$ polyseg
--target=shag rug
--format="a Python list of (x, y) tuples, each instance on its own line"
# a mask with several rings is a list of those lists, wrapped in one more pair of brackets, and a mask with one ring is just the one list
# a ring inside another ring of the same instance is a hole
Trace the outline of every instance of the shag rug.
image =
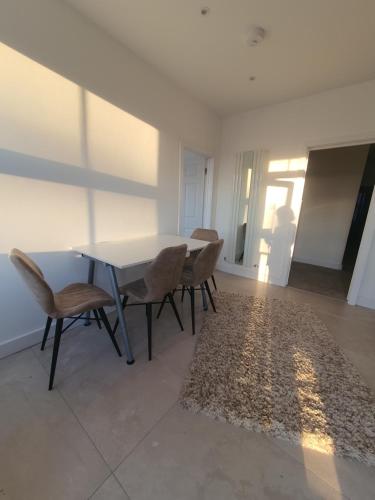
[(255, 431), (264, 432), (326, 453), (352, 457), (369, 465), (375, 465), (375, 398), (353, 366), (342, 353), (325, 326), (308, 305), (275, 299), (253, 297), (219, 291), (216, 295), (217, 313), (206, 313), (189, 374), (185, 382), (182, 394), (182, 405), (186, 408)]

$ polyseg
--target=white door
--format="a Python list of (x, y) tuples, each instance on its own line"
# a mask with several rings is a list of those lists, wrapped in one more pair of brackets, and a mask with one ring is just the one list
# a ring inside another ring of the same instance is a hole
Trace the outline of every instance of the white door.
[(189, 150), (184, 150), (183, 165), (182, 194), (181, 214), (180, 223), (180, 234), (184, 236), (190, 236), (195, 229), (203, 226), (205, 187), (206, 163), (207, 159), (202, 155)]

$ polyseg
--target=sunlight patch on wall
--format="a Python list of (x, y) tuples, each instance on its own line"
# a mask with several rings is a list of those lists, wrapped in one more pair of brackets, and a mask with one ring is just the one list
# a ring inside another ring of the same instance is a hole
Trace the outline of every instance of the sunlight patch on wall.
[(88, 240), (88, 221), (87, 190), (81, 187), (74, 187), (69, 185), (0, 174), (0, 225), (1, 229), (0, 246), (0, 253), (8, 253), (10, 249), (16, 246), (27, 252), (48, 252), (66, 250), (73, 246)]
[(45, 67), (1, 43), (0, 45), (0, 148), (46, 159), (58, 161), (65, 163), (79, 165), (81, 159), (80, 144), (80, 91), (77, 85)]
[(95, 191), (93, 194), (93, 218), (95, 226), (94, 230), (96, 241), (120, 240), (126, 238), (156, 234), (158, 233), (157, 204), (156, 199), (139, 197), (102, 191)]
[(87, 133), (88, 157), (89, 166), (95, 170), (104, 171), (109, 174), (149, 185), (156, 186), (158, 181), (158, 161), (159, 133), (157, 129), (97, 96), (85, 90), (87, 121), (86, 119)]
[(31, 156), (89, 168), (135, 182), (151, 186), (158, 185), (159, 141), (159, 131), (147, 123), (108, 102), (49, 69), (1, 43), (0, 46), (0, 148)]
[(177, 164), (179, 152), (177, 140), (159, 134), (157, 129), (4, 44), (0, 44), (0, 148), (4, 154), (0, 166), (1, 252), (7, 253), (12, 247), (17, 246), (28, 252), (47, 252), (66, 250), (73, 246), (91, 242), (158, 233), (161, 210), (168, 211), (166, 219), (168, 231), (175, 223), (178, 192), (178, 177)]

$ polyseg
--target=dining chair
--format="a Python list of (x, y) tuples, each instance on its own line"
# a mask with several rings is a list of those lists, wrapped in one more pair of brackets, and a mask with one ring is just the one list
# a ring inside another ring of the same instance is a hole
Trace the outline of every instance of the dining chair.
[[(99, 315), (119, 356), (122, 355), (103, 307), (114, 305), (114, 300), (109, 294), (100, 288), (91, 284), (81, 283), (72, 283), (55, 294), (46, 281), (41, 270), (32, 259), (18, 249), (12, 249), (9, 257), (41, 308), (47, 315), (47, 319), (41, 346), (41, 350), (44, 350), (53, 318), (56, 322), (48, 390), (52, 390), (60, 345), (61, 335), (78, 319), (87, 319), (86, 314), (93, 310), (95, 319), (100, 326)], [(63, 327), (64, 319), (73, 319), (64, 329)]]
[[(124, 296), (122, 304), (124, 310), (126, 306), (141, 305), (145, 305), (146, 309), (148, 340), (148, 359), (152, 360), (152, 305), (168, 301), (171, 305), (177, 320), (182, 331), (183, 331), (183, 325), (177, 310), (173, 296), (173, 292), (178, 286), (181, 276), (187, 252), (187, 244), (176, 246), (163, 249), (151, 263), (146, 267), (144, 278), (135, 281), (119, 287), (120, 294)], [(135, 301), (130, 304), (126, 304), (129, 298)], [(114, 327), (115, 332), (118, 325), (118, 318)]]
[[(218, 232), (215, 229), (196, 228), (191, 235), (191, 238), (194, 239), (212, 242), (218, 240), (219, 238)], [(194, 260), (199, 253), (199, 251), (195, 252), (192, 252), (186, 263), (187, 265), (192, 264), (192, 260)], [(215, 281), (214, 273), (211, 277), (215, 290), (217, 290), (216, 279)]]
[[(205, 246), (194, 259), (192, 265), (184, 266), (180, 281), (180, 284), (189, 292), (191, 304), (192, 334), (195, 335), (195, 290), (201, 290), (203, 294), (203, 287), (207, 292), (212, 307), (215, 313), (216, 312), (216, 308), (209, 285), (208, 280), (212, 275), (223, 246), (224, 240), (220, 239), (221, 240), (214, 241)], [(164, 306), (165, 302), (164, 300), (159, 309), (157, 317), (159, 318)]]

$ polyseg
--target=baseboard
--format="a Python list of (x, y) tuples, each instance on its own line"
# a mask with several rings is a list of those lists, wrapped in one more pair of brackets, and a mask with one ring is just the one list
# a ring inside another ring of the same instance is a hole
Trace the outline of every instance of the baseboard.
[(372, 297), (358, 296), (357, 300), (356, 305), (372, 309), (375, 309), (375, 301), (374, 297)]
[(263, 282), (258, 279), (258, 269), (253, 269), (239, 265), (230, 263), (225, 261), (221, 262), (217, 265), (217, 269), (223, 272), (255, 280), (265, 284), (269, 284), (281, 286), (285, 286), (285, 283), (279, 282), (281, 281), (270, 277), (267, 282)]
[(293, 262), (297, 262), (299, 263), (312, 265), (336, 270), (342, 270), (342, 265), (341, 263), (333, 262), (329, 262), (329, 263), (312, 259), (305, 259), (293, 258)]
[[(43, 336), (44, 330), (44, 326), (43, 328), (37, 329), (1, 343), (0, 344), (0, 359), (23, 350), (31, 347), (37, 344), (41, 343)], [(54, 337), (55, 320), (52, 321), (49, 339)], [(108, 315), (115, 312), (115, 306), (105, 308)], [(70, 328), (73, 329), (83, 325), (82, 323), (78, 322)]]
[[(20, 351), (33, 346), (41, 342), (43, 337), (44, 328), (40, 329), (37, 329), (4, 342), (0, 344), (0, 359)], [(53, 334), (51, 326), (51, 337)]]

